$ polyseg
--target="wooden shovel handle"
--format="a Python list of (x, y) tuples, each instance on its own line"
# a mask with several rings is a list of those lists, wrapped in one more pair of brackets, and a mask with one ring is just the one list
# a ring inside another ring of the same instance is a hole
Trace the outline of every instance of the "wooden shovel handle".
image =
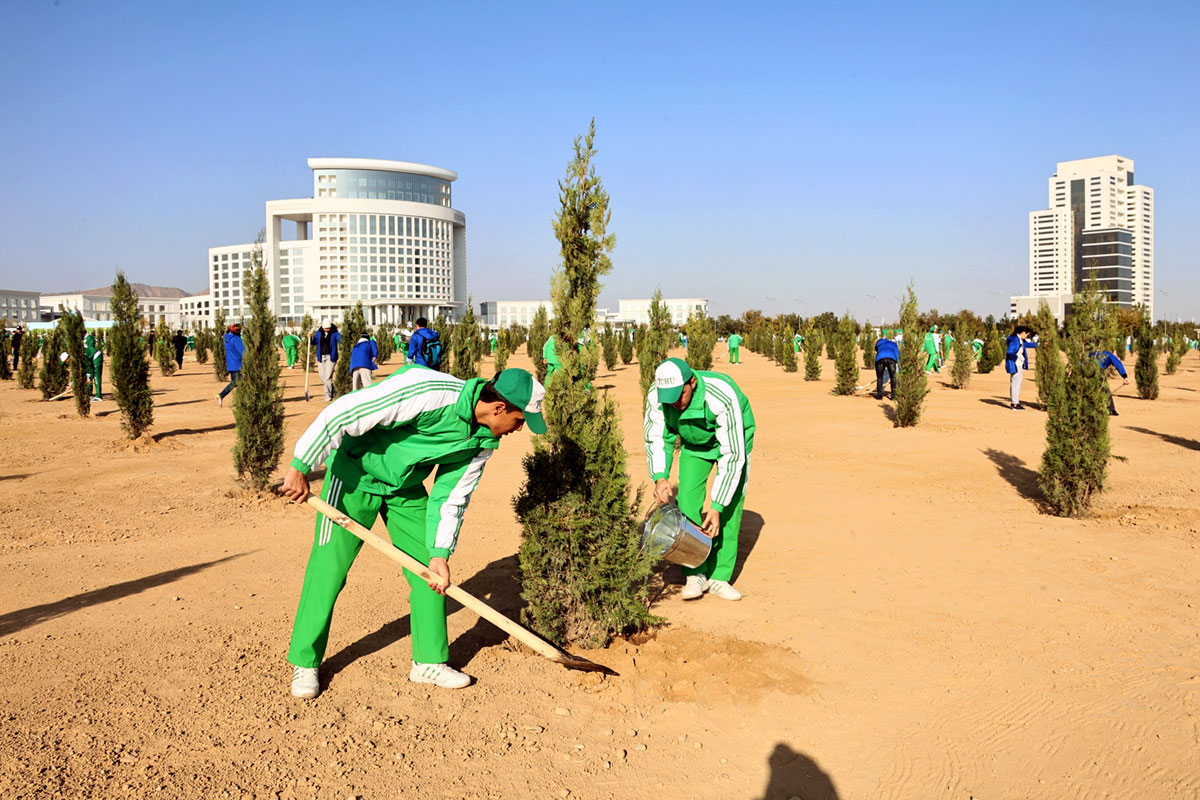
[[(429, 571), (427, 567), (411, 556), (315, 495), (310, 494), (306, 502), (335, 523), (424, 580), (440, 582), (441, 578)], [(454, 599), (469, 609), (519, 640), (543, 656), (557, 661), (574, 658), (456, 585), (452, 584), (446, 588), (446, 595)]]

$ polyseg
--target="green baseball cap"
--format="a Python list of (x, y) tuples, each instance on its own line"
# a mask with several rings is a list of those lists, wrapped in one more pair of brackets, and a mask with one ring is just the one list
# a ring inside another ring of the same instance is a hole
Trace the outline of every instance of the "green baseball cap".
[(673, 357), (665, 360), (655, 369), (655, 386), (660, 403), (670, 404), (679, 400), (684, 386), (690, 381), (693, 376), (692, 370), (686, 362), (678, 358)]
[(506, 401), (522, 410), (530, 430), (536, 434), (545, 434), (547, 429), (541, 412), (546, 390), (528, 371), (518, 368), (505, 368), (492, 380), (496, 390)]

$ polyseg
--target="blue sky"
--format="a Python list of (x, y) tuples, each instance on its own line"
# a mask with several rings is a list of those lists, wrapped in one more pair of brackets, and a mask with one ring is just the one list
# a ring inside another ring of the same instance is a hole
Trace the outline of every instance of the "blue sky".
[(1009, 294), (1027, 291), (1027, 213), (1046, 205), (1046, 182), (1058, 161), (1117, 153), (1135, 159), (1138, 179), (1156, 191), (1158, 316), (1200, 315), (1200, 244), (1186, 233), (1200, 216), (1199, 4), (821, 4), (608, 3), (583, 5), (503, 3), (197, 4), (10, 0), (0, 11), (0, 146), (5, 176), (0, 201), (0, 287), (50, 292), (108, 284), (118, 266), (136, 281), (200, 290), (208, 247), (250, 241), (261, 226), (265, 200), (312, 196), (309, 156), (375, 157), (427, 163), (455, 170), (454, 205), (467, 215), (469, 289), (475, 300), (544, 297), (558, 253), (550, 226), (573, 137), (597, 118), (599, 171), (612, 197), (616, 248), (602, 301), (648, 296), (657, 285), (669, 296), (708, 296), (713, 313), (849, 310), (858, 316), (892, 315), (904, 286), (912, 279), (923, 308), (1000, 313)]

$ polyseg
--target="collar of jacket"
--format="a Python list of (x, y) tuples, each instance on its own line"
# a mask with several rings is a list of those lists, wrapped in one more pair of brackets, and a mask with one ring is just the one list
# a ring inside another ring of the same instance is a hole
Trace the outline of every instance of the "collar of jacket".
[(688, 407), (680, 412), (680, 418), (689, 418), (704, 417), (705, 413), (705, 402), (706, 386), (704, 380), (698, 372), (693, 372), (693, 375), (696, 379), (696, 387)]
[(455, 413), (466, 426), (468, 431), (468, 438), (476, 440), (480, 448), (489, 449), (497, 449), (499, 445), (499, 438), (487, 427), (476, 422), (474, 418), (474, 411), (483, 387), (487, 381), (481, 378), (467, 379), (455, 405)]

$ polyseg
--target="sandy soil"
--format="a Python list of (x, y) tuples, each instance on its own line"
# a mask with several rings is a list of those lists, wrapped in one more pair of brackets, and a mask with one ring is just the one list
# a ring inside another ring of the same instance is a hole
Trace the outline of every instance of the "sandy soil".
[[(582, 654), (618, 669), (618, 679), (571, 671), (523, 651), (463, 608), (451, 613), (451, 661), (479, 679), (458, 693), (408, 683), (407, 592), (392, 563), (367, 550), (359, 557), (339, 604), (318, 701), (291, 699), (285, 650), (313, 527), (309, 509), (250, 495), (233, 482), (231, 410), (216, 407), (211, 369), (188, 361), (179, 376), (154, 379), (157, 407), (153, 442), (123, 444), (113, 403), (80, 420), (68, 403), (46, 404), (10, 383), (0, 385), (0, 584), (0, 797), (382, 798), (646, 798), (1200, 798), (1199, 497), (1196, 492), (1200, 361), (1193, 353), (1153, 403), (1118, 394), (1110, 485), (1091, 520), (1058, 520), (1039, 513), (1035, 474), (1044, 441), (1042, 412), (1007, 410), (1003, 372), (976, 377), (970, 390), (954, 391), (935, 375), (926, 415), (917, 429), (893, 430), (886, 401), (831, 396), (832, 363), (816, 384), (749, 354), (732, 372), (753, 402), (758, 428), (737, 585), (745, 600), (680, 602), (677, 567), (656, 607), (671, 623), (654, 637)], [(520, 531), (509, 508), (530, 438), (519, 433), (494, 456), (470, 510), (453, 564), (456, 581), (508, 612), (518, 607), (514, 560)], [(632, 474), (644, 482), (636, 365), (599, 378), (620, 402)], [(289, 446), (325, 404), (303, 401), (302, 375), (285, 370)]]

